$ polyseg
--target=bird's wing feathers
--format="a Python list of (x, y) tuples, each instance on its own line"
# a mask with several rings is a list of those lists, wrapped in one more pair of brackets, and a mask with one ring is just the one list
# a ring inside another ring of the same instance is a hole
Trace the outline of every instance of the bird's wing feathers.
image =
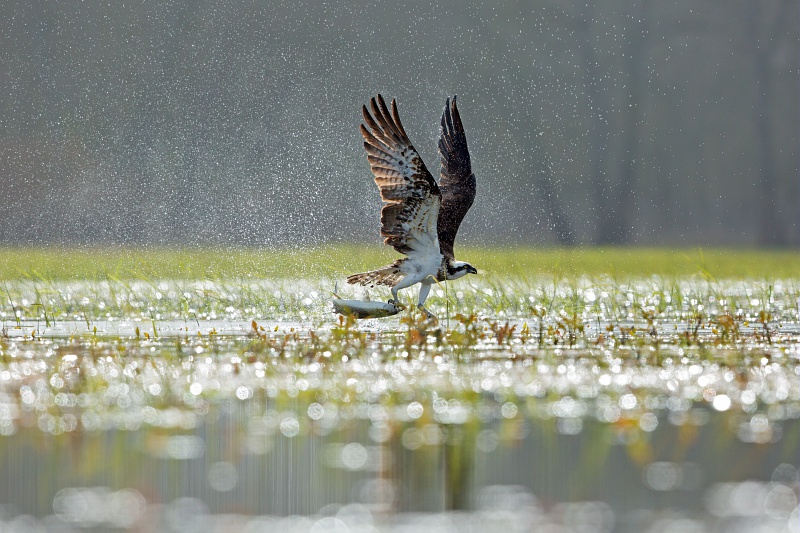
[(384, 243), (393, 247), (399, 252), (406, 254), (416, 251), (439, 250), (437, 227), (441, 202), (441, 194), (437, 184), (408, 138), (398, 115), (396, 103), (392, 99), (391, 112), (380, 94), (370, 102), (371, 114), (365, 105), (362, 110), (366, 127), (363, 123), (360, 128), (365, 141), (364, 145), (375, 181), (379, 188), (381, 197), (385, 203), (381, 213), (381, 235), (385, 238)]
[(454, 259), (453, 248), (454, 241), (461, 222), (472, 204), (476, 193), (476, 179), (472, 171), (465, 133), (456, 104), (456, 98), (454, 95), (452, 103), (448, 97), (441, 121), (441, 134), (439, 142), (439, 150), (441, 165), (439, 186), (442, 198), (438, 219), (438, 237), (442, 254), (450, 259)]

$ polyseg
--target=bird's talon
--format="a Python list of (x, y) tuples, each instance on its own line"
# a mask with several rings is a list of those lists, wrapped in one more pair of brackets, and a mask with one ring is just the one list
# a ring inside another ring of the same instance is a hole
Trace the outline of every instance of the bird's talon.
[(438, 318), (425, 308), (422, 304), (418, 304), (417, 308), (423, 313), (425, 314), (427, 320), (431, 321), (432, 323), (437, 324), (438, 322)]

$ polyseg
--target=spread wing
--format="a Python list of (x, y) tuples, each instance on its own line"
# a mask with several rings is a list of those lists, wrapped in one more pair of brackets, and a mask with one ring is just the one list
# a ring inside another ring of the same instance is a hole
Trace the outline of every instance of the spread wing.
[(476, 192), (476, 179), (472, 171), (465, 133), (456, 104), (456, 95), (451, 102), (448, 97), (441, 121), (441, 134), (439, 142), (439, 149), (441, 164), (439, 185), (442, 197), (441, 207), (438, 218), (438, 237), (442, 254), (449, 259), (454, 259), (453, 247), (456, 234), (463, 219), (473, 202)]
[(375, 181), (379, 188), (384, 204), (381, 214), (381, 235), (385, 238), (384, 243), (393, 247), (399, 252), (406, 254), (413, 251), (439, 251), (436, 226), (441, 202), (441, 194), (438, 186), (410, 141), (401, 123), (395, 101), (392, 100), (390, 113), (382, 96), (378, 96), (370, 101), (371, 114), (365, 105), (362, 110), (366, 126), (362, 123), (360, 130), (365, 140), (364, 145)]

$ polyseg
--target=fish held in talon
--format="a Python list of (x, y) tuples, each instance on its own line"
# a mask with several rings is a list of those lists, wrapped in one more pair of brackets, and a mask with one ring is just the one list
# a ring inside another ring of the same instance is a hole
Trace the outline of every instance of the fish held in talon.
[(331, 299), (335, 310), (338, 313), (344, 315), (353, 315), (356, 319), (373, 318), (380, 318), (394, 315), (400, 312), (402, 309), (390, 302), (386, 303), (357, 300)]
[[(362, 107), (364, 122), (360, 128), (369, 163), (384, 204), (381, 213), (381, 234), (385, 243), (406, 256), (382, 268), (349, 276), (347, 283), (370, 286), (379, 285), (391, 287), (392, 299), (386, 304), (400, 310), (398, 291), (420, 284), (417, 308), (430, 318), (436, 318), (423, 306), (433, 284), (477, 273), (477, 269), (467, 262), (455, 260), (454, 241), (461, 222), (474, 201), (476, 190), (476, 179), (472, 169), (466, 138), (455, 97), (447, 99), (441, 121), (441, 132), (439, 141), (440, 175), (438, 182), (434, 179), (411, 142), (401, 122), (394, 98), (389, 109), (382, 95), (370, 100), (370, 108)], [(373, 317), (365, 307), (354, 304), (351, 309), (362, 309), (367, 317)]]

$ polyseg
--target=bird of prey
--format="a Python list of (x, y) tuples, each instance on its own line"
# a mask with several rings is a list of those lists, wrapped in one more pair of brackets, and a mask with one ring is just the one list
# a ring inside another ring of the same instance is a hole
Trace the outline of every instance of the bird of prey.
[(438, 145), (441, 164), (439, 183), (434, 179), (411, 142), (401, 122), (395, 100), (391, 101), (391, 111), (380, 94), (370, 101), (370, 110), (362, 106), (364, 121), (360, 128), (371, 169), (384, 204), (381, 213), (381, 234), (385, 243), (406, 256), (383, 268), (349, 276), (346, 281), (351, 284), (391, 286), (392, 299), (388, 302), (399, 310), (398, 291), (420, 283), (418, 308), (430, 318), (436, 318), (423, 306), (433, 284), (440, 281), (457, 279), (469, 273), (476, 274), (477, 270), (469, 263), (455, 260), (453, 246), (458, 229), (476, 194), (476, 179), (472, 171), (465, 133), (456, 104), (456, 97), (447, 100), (441, 120), (441, 133)]

